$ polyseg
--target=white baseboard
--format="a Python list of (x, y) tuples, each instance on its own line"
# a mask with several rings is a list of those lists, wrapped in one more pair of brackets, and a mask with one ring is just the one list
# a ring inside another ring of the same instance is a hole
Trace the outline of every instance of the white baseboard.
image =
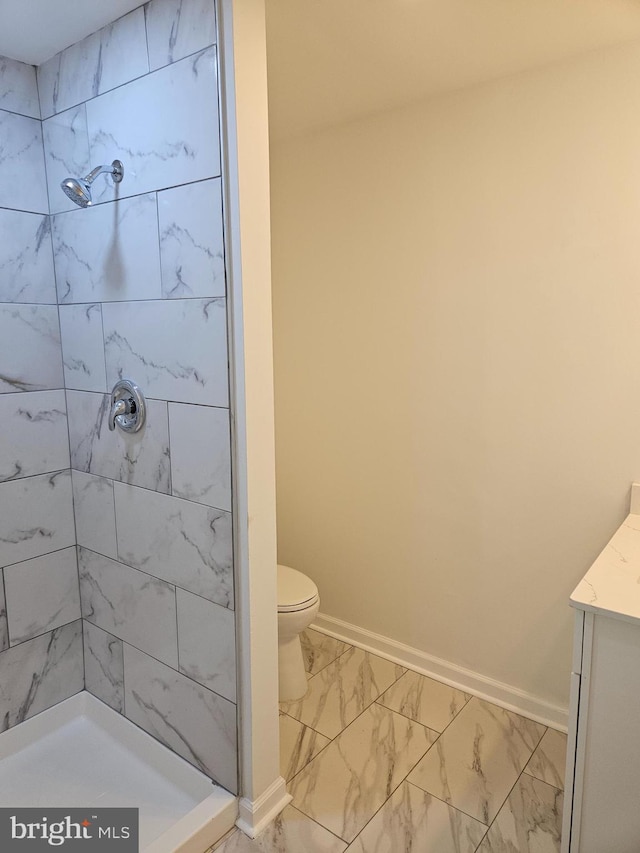
[(544, 725), (566, 733), (568, 722), (568, 708), (555, 705), (510, 685), (500, 682), (379, 634), (324, 614), (319, 613), (312, 625), (314, 629), (364, 649), (384, 658), (529, 718)]
[(252, 801), (247, 798), (242, 798), (239, 803), (239, 815), (236, 825), (243, 833), (253, 839), (273, 820), (282, 809), (291, 802), (292, 796), (287, 793), (284, 777), (278, 777), (257, 800)]

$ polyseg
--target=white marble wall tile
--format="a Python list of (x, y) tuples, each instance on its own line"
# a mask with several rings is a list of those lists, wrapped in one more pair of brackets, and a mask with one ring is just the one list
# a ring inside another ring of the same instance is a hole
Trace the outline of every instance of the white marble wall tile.
[(172, 489), (174, 495), (193, 501), (231, 511), (231, 474), (229, 410), (202, 406), (169, 403), (169, 414), (171, 449)]
[(0, 423), (7, 440), (0, 442), (0, 482), (64, 469), (70, 466), (65, 394), (63, 390), (24, 393), (0, 394)]
[(108, 388), (121, 377), (134, 377), (147, 396), (166, 400), (222, 407), (228, 406), (228, 387), (226, 325), (226, 307), (224, 299), (189, 299), (128, 303), (114, 303), (103, 306), (103, 314)]
[(157, 225), (157, 209), (155, 195), (148, 194), (106, 205), (101, 205), (54, 215), (52, 230), (58, 296), (60, 304), (158, 298), (161, 294), (160, 271)]
[(144, 18), (143, 11), (139, 8), (64, 50), (38, 67), (38, 80), (42, 118), (47, 117), (123, 84), (148, 72)]
[(299, 701), (280, 703), (286, 713), (330, 738), (334, 737), (348, 725), (383, 692), (406, 671), (402, 667), (357, 648), (352, 647), (333, 662), (309, 680), (309, 688), (305, 696)]
[(0, 304), (0, 393), (56, 389), (64, 388), (60, 333), (57, 307), (53, 305)]
[(4, 570), (0, 569), (0, 651), (7, 649), (9, 645), (9, 637), (8, 630), (6, 606), (4, 590), (3, 571)]
[(176, 618), (176, 592), (174, 587), (147, 574), (80, 547), (78, 555), (81, 600), (83, 618), (123, 640), (137, 647), (177, 669), (178, 662)]
[(287, 806), (267, 827), (257, 838), (251, 839), (238, 829), (220, 846), (213, 849), (218, 853), (344, 853), (347, 844), (291, 806)]
[(12, 646), (81, 618), (78, 584), (78, 570), (75, 546), (4, 568), (4, 578), (10, 641)]
[(179, 670), (191, 678), (231, 701), (236, 702), (236, 660), (235, 637), (235, 616), (233, 611), (179, 588), (176, 591), (177, 598), (179, 663)]
[(121, 640), (106, 632), (84, 619), (83, 626), (83, 632), (85, 683), (86, 690), (120, 713), (124, 712), (124, 677), (123, 644)]
[[(94, 163), (109, 163), (115, 158), (122, 160), (125, 170), (124, 180), (116, 187), (120, 197), (149, 192), (220, 175), (220, 165), (217, 102), (217, 64), (215, 47), (183, 60), (88, 102), (87, 111), (91, 158)], [(114, 198), (114, 184), (96, 184), (95, 200), (102, 201)]]
[(408, 781), (487, 825), (495, 818), (509, 792), (544, 734), (545, 728), (539, 724), (506, 710), (473, 697), (440, 737), (432, 750), (421, 760), (408, 777)]
[(221, 185), (219, 178), (178, 187), (158, 193), (158, 206), (163, 297), (168, 298), (226, 296)]
[(41, 121), (4, 111), (0, 109), (0, 138), (2, 142), (0, 149), (0, 207), (5, 207), (42, 214), (48, 213), (48, 205), (41, 125)]
[(280, 773), (288, 781), (307, 765), (312, 758), (331, 742), (328, 738), (285, 714), (280, 713), (279, 718), (280, 750)]
[(103, 392), (107, 392), (102, 319), (102, 307), (100, 303), (68, 305), (60, 306), (59, 311), (65, 383), (67, 389)]
[(214, 44), (216, 40), (215, 13), (215, 4), (209, 0), (152, 0), (145, 8), (150, 69), (155, 70)]
[(567, 744), (567, 734), (552, 729), (548, 729), (526, 767), (524, 772), (559, 789), (564, 789), (564, 784)]
[(236, 706), (232, 703), (131, 646), (124, 644), (125, 695), (125, 713), (127, 717), (233, 793), (237, 793), (237, 751)]
[(404, 778), (411, 768), (427, 751), (437, 737), (436, 733), (374, 703), (301, 771), (293, 780), (289, 787), (294, 805), (310, 817), (346, 841), (351, 842)]
[(404, 782), (384, 805), (348, 848), (350, 853), (395, 853), (408, 850), (417, 851), (432, 851), (436, 853), (474, 853), (486, 831), (486, 826), (410, 784)]
[(40, 111), (35, 67), (31, 65), (4, 57), (0, 57), (0, 109), (11, 111), (30, 117), (40, 119)]
[(108, 418), (110, 410), (110, 395), (79, 391), (67, 391), (67, 401), (69, 420), (69, 436), (71, 452), (71, 465), (76, 470), (130, 483), (165, 493), (170, 492), (170, 467), (167, 404), (161, 401), (147, 399), (147, 414), (145, 426), (137, 433), (127, 433), (117, 428), (111, 432), (108, 427)]
[(0, 302), (10, 302), (56, 304), (57, 300), (56, 293), (49, 217), (20, 211), (0, 209), (0, 233), (3, 237), (0, 241)]
[(233, 571), (231, 515), (225, 512), (147, 490), (114, 483), (119, 556), (120, 561), (143, 570), (225, 607), (233, 608)]
[(117, 549), (113, 484), (112, 480), (73, 470), (72, 474), (73, 494), (77, 544), (108, 557), (117, 558)]
[(408, 671), (377, 700), (382, 705), (439, 732), (444, 731), (451, 721), (470, 699), (470, 695), (412, 671)]
[(81, 619), (0, 653), (0, 730), (5, 730), (56, 704), (83, 689), (84, 685)]
[(560, 853), (563, 801), (563, 795), (561, 791), (524, 773), (514, 787), (479, 848), (477, 853)]
[(51, 214), (69, 210), (77, 210), (77, 206), (63, 192), (60, 185), (62, 181), (68, 177), (83, 177), (90, 172), (93, 167), (90, 162), (86, 112), (85, 103), (45, 120), (42, 125), (50, 209)]
[(68, 547), (75, 544), (75, 537), (70, 470), (11, 481), (0, 484), (0, 505), (3, 509), (0, 515), (0, 566), (5, 566)]

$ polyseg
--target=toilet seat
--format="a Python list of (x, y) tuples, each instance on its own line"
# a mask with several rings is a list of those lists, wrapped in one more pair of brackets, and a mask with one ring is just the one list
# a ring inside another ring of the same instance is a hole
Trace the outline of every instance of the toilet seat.
[(317, 587), (313, 581), (301, 572), (285, 565), (278, 565), (278, 579), (277, 583), (278, 593), (278, 612), (283, 613), (301, 611), (312, 607), (319, 601), (319, 595)]

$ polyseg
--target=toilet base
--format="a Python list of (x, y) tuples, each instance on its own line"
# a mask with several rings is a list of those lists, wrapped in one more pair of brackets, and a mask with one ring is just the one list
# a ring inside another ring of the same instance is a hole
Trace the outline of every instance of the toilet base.
[(307, 690), (307, 680), (302, 653), (301, 644), (299, 634), (289, 638), (279, 639), (278, 647), (279, 683), (279, 701), (294, 701), (302, 698)]

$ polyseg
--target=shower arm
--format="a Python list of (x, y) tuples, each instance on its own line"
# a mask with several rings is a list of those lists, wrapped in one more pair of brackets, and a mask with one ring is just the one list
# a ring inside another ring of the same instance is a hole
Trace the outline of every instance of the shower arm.
[(90, 186), (98, 175), (105, 172), (111, 174), (115, 182), (118, 183), (122, 180), (123, 174), (123, 167), (119, 160), (115, 160), (112, 164), (106, 165), (101, 165), (94, 168), (83, 180)]

